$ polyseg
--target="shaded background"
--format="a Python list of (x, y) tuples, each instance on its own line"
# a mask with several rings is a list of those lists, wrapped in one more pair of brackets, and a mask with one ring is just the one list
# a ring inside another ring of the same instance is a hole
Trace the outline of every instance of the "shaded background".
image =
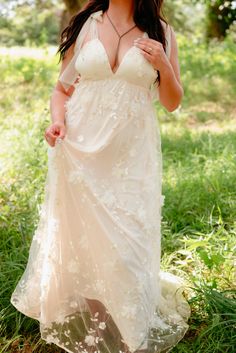
[[(236, 137), (236, 1), (210, 0), (201, 1), (179, 0), (166, 0), (164, 10), (165, 16), (174, 28), (177, 37), (181, 75), (184, 91), (184, 97), (178, 109), (171, 113), (157, 103), (156, 108), (161, 130), (163, 155), (163, 193), (165, 197), (162, 224), (162, 268), (185, 278), (192, 289), (192, 297), (188, 298), (193, 311), (189, 322), (190, 327), (185, 337), (174, 349), (174, 353), (236, 353)], [(47, 145), (44, 139), (44, 130), (50, 123), (49, 98), (58, 76), (59, 68), (56, 53), (60, 31), (81, 5), (78, 1), (41, 0), (0, 1), (0, 186), (0, 353), (58, 353), (63, 351), (53, 345), (47, 345), (40, 338), (39, 323), (16, 311), (8, 300), (26, 265), (30, 243), (38, 221), (40, 205), (44, 198), (44, 185), (47, 169)]]
[[(71, 16), (77, 12), (85, 1), (79, 0), (14, 0), (9, 1), (5, 0), (1, 0), (0, 7), (0, 33), (1, 43), (8, 46), (15, 45), (39, 45), (43, 43), (53, 44), (57, 44), (59, 31), (66, 26)], [(223, 40), (227, 34), (231, 32), (235, 32), (236, 8), (236, 1), (214, 0), (202, 0), (198, 1), (194, 0), (166, 0), (164, 4), (164, 13), (169, 22), (174, 26), (177, 31), (194, 33), (200, 32), (207, 38), (215, 37)]]

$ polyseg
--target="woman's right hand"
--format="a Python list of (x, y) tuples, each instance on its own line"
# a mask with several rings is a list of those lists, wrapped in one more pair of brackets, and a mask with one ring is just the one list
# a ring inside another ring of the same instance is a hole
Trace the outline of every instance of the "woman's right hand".
[(45, 132), (44, 136), (47, 142), (50, 146), (54, 147), (58, 138), (63, 140), (66, 134), (66, 127), (64, 123), (62, 122), (53, 122), (45, 131)]

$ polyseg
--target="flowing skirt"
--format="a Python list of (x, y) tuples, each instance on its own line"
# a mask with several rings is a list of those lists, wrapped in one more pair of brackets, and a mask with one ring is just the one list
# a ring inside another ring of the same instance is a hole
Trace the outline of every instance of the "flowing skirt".
[(190, 308), (183, 294), (184, 282), (179, 277), (160, 271), (161, 235), (161, 208), (164, 202), (164, 197), (161, 192), (162, 164), (160, 134), (155, 112), (150, 100), (149, 92), (135, 85), (127, 87), (123, 82), (107, 82), (106, 86), (97, 80), (78, 84), (73, 95), (67, 102), (66, 117), (67, 133), (65, 139), (53, 147), (48, 146), (48, 171), (45, 186), (45, 200), (41, 206), (39, 223), (32, 240), (27, 266), (11, 297), (11, 303), (20, 311), (28, 316), (39, 320), (41, 336), (48, 343), (54, 343), (68, 352), (92, 353), (155, 352), (168, 352), (184, 335), (188, 328), (187, 320), (190, 314)]

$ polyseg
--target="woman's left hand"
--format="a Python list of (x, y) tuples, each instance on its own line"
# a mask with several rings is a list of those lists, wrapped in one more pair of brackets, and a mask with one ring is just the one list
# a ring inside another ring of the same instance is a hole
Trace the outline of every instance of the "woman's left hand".
[(143, 55), (152, 65), (155, 70), (157, 70), (161, 71), (166, 65), (170, 65), (169, 59), (168, 58), (165, 52), (162, 44), (158, 41), (148, 38), (139, 38), (134, 41), (134, 45), (140, 49)]

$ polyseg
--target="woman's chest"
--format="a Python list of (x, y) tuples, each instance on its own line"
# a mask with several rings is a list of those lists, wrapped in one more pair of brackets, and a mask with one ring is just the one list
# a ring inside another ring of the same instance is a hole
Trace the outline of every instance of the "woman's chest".
[(114, 72), (111, 64), (110, 59), (104, 45), (99, 38), (95, 38), (86, 42), (82, 47), (75, 63), (75, 67), (78, 72), (83, 78), (94, 79), (94, 80), (106, 78), (122, 78), (132, 83), (148, 88), (155, 81), (157, 74), (151, 64), (145, 59), (140, 50), (140, 49), (133, 45), (126, 49), (119, 58), (118, 65)]

